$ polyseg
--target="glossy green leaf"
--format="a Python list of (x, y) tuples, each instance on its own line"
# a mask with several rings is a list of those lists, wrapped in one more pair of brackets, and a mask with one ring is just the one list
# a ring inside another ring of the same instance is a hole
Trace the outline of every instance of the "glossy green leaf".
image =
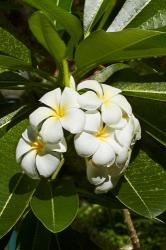
[(72, 6), (73, 0), (57, 0), (57, 5), (63, 9), (68, 10), (66, 11), (71, 12), (71, 8)]
[(136, 0), (132, 1), (130, 0), (126, 0), (124, 4), (115, 18), (109, 27), (108, 26), (107, 32), (112, 32), (119, 31), (123, 29), (139, 14), (152, 0)]
[(92, 69), (101, 64), (108, 63), (116, 61), (127, 60), (137, 58), (146, 58), (148, 57), (166, 55), (166, 49), (165, 45), (166, 41), (166, 34), (161, 32), (140, 30), (138, 29), (129, 29), (118, 32), (109, 32), (100, 31), (96, 32), (91, 35), (81, 43), (76, 51), (76, 55), (75, 58), (77, 67), (77, 71), (75, 75), (77, 78), (82, 76)]
[(56, 61), (61, 62), (65, 57), (66, 52), (66, 48), (65, 43), (61, 39), (53, 26), (49, 21), (46, 16), (39, 12), (35, 12), (31, 17), (29, 20), (29, 25), (32, 32), (37, 39), (48, 51), (54, 58)]
[[(149, 218), (153, 218), (159, 215), (165, 211), (166, 207), (166, 173), (162, 166), (162, 165), (166, 166), (165, 152), (156, 144), (151, 140), (145, 141), (145, 137), (142, 141), (142, 145), (143, 149), (139, 153), (132, 163), (130, 165), (125, 175), (125, 176), (120, 185), (114, 192), (116, 196), (122, 203), (135, 212), (139, 214)], [(157, 156), (160, 160), (158, 162)]]
[(15, 37), (5, 30), (0, 27), (0, 52), (11, 56), (19, 59), (25, 62), (26, 63), (30, 64), (31, 63), (31, 59), (30, 52), (26, 46), (20, 41), (15, 38)]
[(1, 118), (0, 119), (0, 137), (2, 137), (13, 124), (14, 127), (15, 122), (19, 120), (22, 116), (23, 117), (30, 112), (31, 108), (32, 107), (25, 106), (23, 106), (10, 113), (6, 115)]
[(31, 206), (32, 210), (37, 218), (38, 218), (47, 229), (54, 233), (59, 232), (63, 230), (71, 224), (75, 217), (76, 216), (79, 204), (78, 203), (78, 197), (75, 191), (75, 189), (71, 181), (67, 180), (59, 180), (54, 183), (46, 181), (41, 182), (32, 200), (31, 201)]
[[(95, 24), (98, 22), (101, 17), (102, 17), (102, 21), (101, 19), (102, 27), (107, 19), (107, 18), (114, 6), (116, 2), (116, 0), (106, 1), (108, 0), (97, 0), (93, 1), (89, 0), (86, 0), (84, 6), (84, 18), (83, 16), (84, 34), (86, 38), (90, 33)], [(101, 26), (100, 27), (101, 29)]]
[(24, 174), (19, 173), (21, 169), (19, 165), (16, 162), (15, 158), (15, 154), (16, 146), (21, 135), (21, 134), (27, 125), (27, 121), (23, 121), (15, 126), (4, 136), (0, 140), (0, 160), (1, 158), (0, 164), (0, 168), (1, 172), (0, 177), (0, 238), (8, 232), (16, 223), (22, 215), (26, 208), (31, 198), (36, 187), (37, 183), (36, 181), (30, 179)]
[(25, 63), (26, 62), (19, 60), (21, 59), (16, 59), (16, 58), (4, 55), (0, 55), (0, 68), (15, 70), (30, 70), (31, 68), (31, 64)]
[(38, 250), (49, 250), (50, 245), (51, 241), (51, 232), (50, 232), (36, 219), (34, 215), (30, 212), (26, 217), (23, 222), (19, 231), (17, 241), (17, 246), (16, 250), (31, 250), (29, 249)]
[(52, 0), (46, 0), (48, 1), (43, 0), (37, 1), (39, 0), (24, 0), (25, 2), (34, 7), (40, 10), (45, 14), (46, 14), (48, 18), (52, 21), (53, 25), (54, 24), (56, 20), (70, 35), (74, 43), (77, 44), (80, 39), (82, 35), (82, 29), (80, 21), (74, 16), (65, 10), (61, 8), (56, 6), (56, 2), (55, 4)]
[(151, 0), (149, 4), (144, 9), (129, 25), (128, 27), (139, 27), (145, 29), (155, 29), (166, 30), (166, 4), (165, 0)]

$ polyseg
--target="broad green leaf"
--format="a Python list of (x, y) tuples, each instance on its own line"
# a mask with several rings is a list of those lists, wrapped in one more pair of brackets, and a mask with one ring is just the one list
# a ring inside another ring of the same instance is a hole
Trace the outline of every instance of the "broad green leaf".
[(77, 69), (75, 76), (77, 78), (79, 78), (100, 64), (108, 63), (116, 61), (127, 60), (137, 58), (145, 58), (149, 57), (156, 56), (166, 55), (166, 49), (165, 45), (166, 41), (166, 34), (161, 32), (155, 31), (149, 31), (138, 29), (130, 29), (117, 32), (110, 32), (108, 33), (103, 31), (99, 31), (95, 32), (82, 42), (80, 44), (76, 51), (76, 55), (75, 57)]
[(30, 112), (31, 108), (32, 107), (25, 106), (23, 106), (10, 113), (1, 118), (0, 119), (0, 137), (2, 137), (13, 124), (14, 127), (15, 122), (16, 122), (22, 117), (23, 117)]
[(83, 16), (84, 34), (86, 38), (90, 33), (95, 24), (98, 22), (102, 15), (103, 15), (102, 22), (104, 24), (107, 18), (114, 6), (116, 2), (116, 0), (109, 0), (111, 1), (103, 0), (97, 0), (93, 1), (89, 0), (86, 0), (84, 6), (84, 18)]
[(139, 83), (135, 82), (117, 82), (112, 85), (123, 90), (123, 92), (126, 96), (139, 97), (147, 99), (157, 100), (166, 102), (166, 82), (143, 82)]
[(139, 14), (152, 0), (133, 0), (135, 1), (130, 0), (126, 0), (124, 4), (119, 12), (109, 27), (108, 26), (107, 32), (112, 32), (119, 31), (123, 29)]
[(103, 69), (98, 73), (93, 76), (92, 79), (94, 79), (101, 83), (103, 83), (107, 81), (113, 74), (119, 71), (130, 67), (126, 64), (122, 63), (117, 63), (115, 64), (109, 65), (109, 66)]
[[(159, 215), (165, 211), (166, 207), (166, 173), (162, 167), (159, 163), (166, 164), (165, 157), (165, 152), (160, 149), (160, 146), (157, 152), (157, 148), (159, 146), (155, 144), (150, 140), (146, 142), (144, 138), (144, 140), (142, 140), (143, 150), (142, 149), (134, 160), (129, 166), (124, 178), (121, 183), (121, 184), (114, 192), (117, 198), (125, 205), (132, 210), (139, 214), (149, 218), (153, 218)], [(147, 149), (153, 153), (152, 159), (149, 155), (149, 152), (145, 148), (145, 144)], [(156, 155), (159, 159), (160, 163), (156, 159)], [(163, 162), (161, 162), (161, 158), (163, 158)]]
[(65, 10), (61, 8), (56, 6), (56, 2), (55, 4), (52, 0), (46, 0), (48, 1), (43, 0), (37, 1), (39, 0), (24, 0), (25, 2), (34, 7), (40, 10), (45, 14), (46, 14), (49, 19), (54, 23), (57, 21), (70, 35), (74, 43), (76, 45), (82, 36), (82, 29), (80, 21), (74, 16)]
[(151, 0), (151, 1), (137, 17), (130, 23), (128, 27), (135, 28), (135, 27), (139, 27), (145, 29), (155, 29), (166, 30), (166, 4), (165, 0)]
[(54, 58), (54, 59), (60, 63), (65, 57), (66, 52), (66, 48), (65, 43), (61, 39), (53, 26), (49, 21), (46, 16), (39, 12), (35, 12), (30, 18), (29, 21), (29, 25), (32, 32), (37, 39), (48, 51)]
[(57, 5), (63, 9), (68, 10), (66, 11), (71, 12), (71, 8), (72, 6), (73, 0), (57, 0)]
[(21, 134), (27, 125), (27, 121), (23, 121), (15, 126), (4, 136), (0, 140), (0, 168), (1, 172), (0, 177), (0, 238), (6, 234), (16, 223), (20, 218), (28, 205), (37, 184), (37, 182), (30, 179), (24, 174), (19, 173), (21, 169), (19, 165), (16, 162), (15, 158), (15, 154), (16, 146), (21, 135)]
[(15, 70), (30, 70), (31, 68), (31, 64), (29, 64), (25, 62), (20, 60), (21, 59), (16, 59), (16, 58), (4, 55), (0, 55), (0, 68)]
[(11, 56), (21, 60), (26, 63), (30, 64), (31, 63), (31, 59), (30, 52), (26, 46), (21, 42), (15, 38), (15, 37), (5, 30), (0, 27), (0, 52)]
[(75, 194), (75, 189), (71, 181), (67, 180), (59, 180), (54, 183), (46, 181), (41, 182), (32, 200), (31, 201), (31, 206), (32, 210), (37, 218), (38, 218), (47, 229), (54, 233), (59, 232), (63, 230), (71, 224), (75, 217), (77, 213), (78, 207), (78, 197), (76, 193)]
[(51, 248), (49, 248), (51, 241), (51, 236), (52, 238), (51, 232), (50, 232), (36, 219), (34, 215), (30, 212), (26, 217), (23, 222), (19, 231), (17, 242), (17, 246), (16, 250), (31, 250), (29, 249), (38, 250), (48, 250)]

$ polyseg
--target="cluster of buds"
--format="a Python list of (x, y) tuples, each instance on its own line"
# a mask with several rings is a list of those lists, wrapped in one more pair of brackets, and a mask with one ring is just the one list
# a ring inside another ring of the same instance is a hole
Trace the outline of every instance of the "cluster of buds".
[(57, 170), (63, 157), (63, 153), (67, 151), (67, 145), (65, 137), (66, 132), (74, 134), (74, 144), (77, 154), (85, 158), (87, 167), (87, 177), (90, 183), (96, 185), (95, 192), (99, 193), (107, 192), (115, 186), (130, 161), (131, 151), (134, 144), (141, 136), (141, 129), (138, 121), (134, 116), (130, 105), (124, 96), (120, 94), (121, 90), (105, 84), (101, 84), (94, 80), (88, 80), (78, 83), (77, 90), (66, 86), (62, 92), (59, 87), (47, 93), (40, 99), (41, 106), (29, 116), (30, 125), (23, 133), (16, 150), (16, 159), (21, 165), (24, 171), (32, 178), (40, 178), (40, 176), (49, 177)]

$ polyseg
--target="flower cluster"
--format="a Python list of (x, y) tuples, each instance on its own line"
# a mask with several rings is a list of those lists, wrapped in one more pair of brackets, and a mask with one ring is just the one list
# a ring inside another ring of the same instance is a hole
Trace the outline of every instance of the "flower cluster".
[(49, 177), (55, 172), (59, 165), (62, 158), (62, 153), (66, 152), (67, 148), (64, 131), (74, 134), (74, 143), (77, 154), (85, 158), (87, 167), (87, 177), (90, 183), (96, 186), (95, 193), (101, 193), (106, 192), (116, 185), (121, 175), (128, 165), (130, 158), (132, 148), (135, 142), (141, 138), (141, 129), (138, 121), (134, 116), (130, 105), (124, 96), (120, 94), (121, 90), (105, 84), (101, 84), (94, 80), (87, 80), (78, 84), (77, 91), (71, 88), (65, 87), (63, 91), (58, 88), (47, 93), (39, 100), (42, 105), (29, 116), (30, 126), (22, 135), (17, 147), (16, 154), (17, 161), (20, 163), (25, 172), (33, 178), (39, 178), (40, 176)]

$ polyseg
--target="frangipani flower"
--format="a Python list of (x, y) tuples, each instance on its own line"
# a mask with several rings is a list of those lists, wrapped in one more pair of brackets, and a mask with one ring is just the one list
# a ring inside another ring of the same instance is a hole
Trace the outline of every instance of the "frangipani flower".
[[(115, 136), (115, 129), (113, 129), (107, 126), (104, 126), (101, 117), (100, 112), (96, 111), (89, 111), (85, 112), (86, 117), (86, 121), (84, 131), (79, 134), (76, 135), (74, 139), (75, 148), (78, 154), (79, 155), (83, 157), (92, 157), (92, 162), (93, 162), (97, 165), (112, 165), (117, 159), (117, 165), (119, 161), (120, 162), (126, 161), (126, 160), (128, 153), (128, 148), (124, 146), (124, 147), (117, 142)], [(117, 158), (116, 160), (116, 156), (117, 154)]]
[(109, 86), (110, 85), (102, 84), (99, 83), (95, 80), (87, 80), (80, 83), (77, 88), (78, 91), (86, 89), (90, 89), (84, 93), (80, 95), (79, 100), (80, 106), (84, 109), (89, 111), (93, 111), (99, 109), (101, 109), (102, 119), (104, 123), (106, 123), (107, 126), (111, 126), (113, 128), (121, 128), (125, 126), (126, 122), (126, 116), (130, 116), (132, 114), (132, 110), (130, 105), (124, 96), (120, 94), (121, 90), (117, 88)]
[(16, 150), (16, 159), (21, 165), (24, 171), (32, 178), (38, 178), (41, 176), (47, 177), (51, 176), (58, 166), (61, 160), (61, 153), (66, 151), (67, 146), (64, 138), (56, 144), (50, 144), (44, 141), (38, 132), (34, 127), (30, 126), (23, 132), (22, 136), (19, 141)]
[(63, 128), (73, 134), (79, 133), (83, 130), (85, 123), (85, 116), (83, 111), (78, 107), (80, 107), (77, 101), (78, 97), (79, 96), (77, 92), (70, 88), (66, 87), (62, 93), (60, 87), (45, 94), (39, 101), (45, 105), (44, 107), (40, 107), (36, 110), (30, 115), (30, 124), (36, 127), (41, 127), (40, 133), (43, 139), (48, 142), (53, 143), (57, 142), (64, 137)]

